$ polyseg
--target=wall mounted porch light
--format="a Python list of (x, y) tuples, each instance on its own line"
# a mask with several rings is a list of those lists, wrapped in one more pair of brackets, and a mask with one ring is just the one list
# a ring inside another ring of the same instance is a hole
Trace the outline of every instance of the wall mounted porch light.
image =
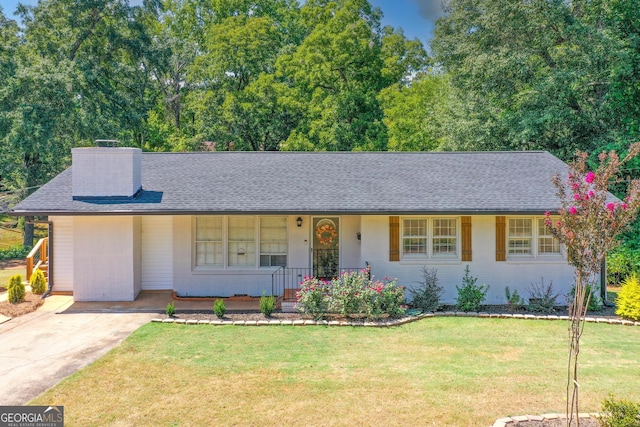
[(300, 227), (302, 226), (302, 221), (303, 221), (301, 217), (298, 217), (296, 220), (297, 226)]

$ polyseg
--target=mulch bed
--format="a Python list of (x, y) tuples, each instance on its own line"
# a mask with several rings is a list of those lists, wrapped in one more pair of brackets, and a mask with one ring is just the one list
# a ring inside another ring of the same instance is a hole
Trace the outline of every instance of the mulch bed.
[(25, 314), (32, 312), (38, 309), (44, 302), (40, 295), (36, 295), (28, 291), (25, 295), (25, 300), (21, 303), (16, 304), (12, 304), (7, 301), (0, 302), (0, 314), (4, 315), (4, 316), (13, 318)]

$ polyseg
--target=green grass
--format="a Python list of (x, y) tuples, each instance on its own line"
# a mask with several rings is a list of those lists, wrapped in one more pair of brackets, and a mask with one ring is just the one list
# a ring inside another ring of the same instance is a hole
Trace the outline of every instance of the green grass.
[[(137, 330), (120, 346), (98, 361), (63, 381), (30, 403), (37, 405), (65, 405), (65, 425), (311, 425), (360, 425), (487, 426), (503, 416), (565, 411), (566, 322), (498, 319), (433, 318), (394, 328), (193, 326), (151, 323)], [(640, 328), (587, 323), (581, 346), (581, 412), (599, 411), (603, 400), (612, 392), (616, 398), (635, 400), (640, 396), (640, 370), (637, 365), (640, 346)]]
[(26, 267), (20, 267), (22, 268), (10, 269), (0, 269), (0, 287), (6, 288), (10, 277), (16, 274), (20, 274), (23, 280), (26, 280)]

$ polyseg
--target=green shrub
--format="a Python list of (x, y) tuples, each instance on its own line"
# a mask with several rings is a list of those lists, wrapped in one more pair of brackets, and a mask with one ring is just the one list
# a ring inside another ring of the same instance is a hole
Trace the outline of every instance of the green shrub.
[(329, 282), (306, 276), (301, 284), (301, 288), (297, 293), (297, 310), (305, 314), (312, 315), (315, 319), (320, 319), (326, 314), (339, 314), (347, 317), (357, 315), (373, 319), (379, 318), (385, 315), (392, 317), (398, 317), (404, 314), (404, 287), (398, 286), (395, 280), (372, 281), (366, 272), (345, 273)]
[(8, 292), (8, 300), (10, 303), (15, 304), (23, 302), (25, 298), (25, 287), (22, 282), (22, 278), (20, 274), (16, 274), (10, 278), (8, 284), (7, 288)]
[(30, 282), (31, 289), (33, 294), (41, 295), (45, 292), (46, 288), (46, 279), (44, 273), (40, 269), (36, 269), (34, 273), (33, 273), (31, 277)]
[(609, 285), (618, 286), (622, 284), (625, 279), (633, 274), (640, 274), (640, 251), (631, 249), (627, 247), (621, 246), (609, 253), (607, 257), (607, 282)]
[(174, 316), (176, 311), (175, 309), (175, 305), (174, 301), (171, 301), (171, 302), (167, 304), (165, 311), (165, 312), (168, 317), (172, 317)]
[(301, 284), (301, 289), (296, 294), (297, 299), (296, 308), (301, 313), (313, 316), (317, 320), (321, 319), (328, 311), (329, 301), (328, 293), (329, 287), (329, 282), (324, 281), (314, 277), (305, 277)]
[(226, 312), (226, 307), (223, 299), (216, 299), (214, 302), (213, 307), (213, 311), (215, 315), (219, 318), (225, 317), (224, 316)]
[(554, 293), (552, 280), (545, 286), (543, 277), (539, 283), (532, 283), (531, 286), (527, 289), (529, 293), (529, 304), (528, 309), (531, 311), (545, 313), (549, 314), (554, 312), (554, 309), (557, 304), (556, 301), (559, 295), (558, 293)]
[(519, 294), (517, 290), (511, 292), (508, 286), (505, 289), (505, 296), (507, 301), (508, 309), (511, 311), (516, 311), (520, 309), (524, 306), (524, 300)]
[(616, 305), (616, 314), (617, 314), (624, 318), (639, 321), (640, 319), (640, 284), (637, 276), (633, 274), (625, 280), (621, 288), (615, 301)]
[(602, 414), (599, 419), (601, 427), (636, 427), (640, 426), (640, 405), (631, 402), (619, 400), (621, 401), (615, 401), (611, 395), (610, 397), (603, 402), (603, 409)]
[[(599, 291), (599, 286), (590, 284), (586, 286), (585, 298), (590, 295), (589, 299), (589, 303), (586, 311), (594, 311), (599, 309), (601, 305), (601, 301), (599, 297), (595, 293), (597, 288)], [(568, 295), (569, 301), (567, 302), (571, 303), (575, 296), (575, 283), (571, 289)]]
[(458, 296), (456, 299), (456, 308), (465, 312), (476, 312), (480, 310), (481, 306), (485, 299), (489, 288), (489, 286), (485, 284), (481, 285), (476, 285), (477, 280), (478, 279), (470, 275), (469, 266), (467, 265), (465, 269), (465, 274), (462, 280), (462, 286), (455, 285), (458, 292)]
[(440, 306), (440, 299), (443, 292), (443, 288), (437, 285), (437, 269), (428, 269), (424, 266), (422, 270), (423, 281), (417, 282), (421, 285), (414, 289), (410, 289), (409, 291), (412, 296), (411, 306), (423, 312), (429, 312), (438, 310)]
[(27, 247), (19, 246), (15, 246), (7, 249), (0, 249), (0, 260), (4, 260), (23, 259), (30, 253), (31, 248)]
[(261, 313), (266, 317), (270, 317), (275, 310), (276, 306), (276, 301), (274, 295), (266, 296), (264, 291), (259, 301), (260, 309)]

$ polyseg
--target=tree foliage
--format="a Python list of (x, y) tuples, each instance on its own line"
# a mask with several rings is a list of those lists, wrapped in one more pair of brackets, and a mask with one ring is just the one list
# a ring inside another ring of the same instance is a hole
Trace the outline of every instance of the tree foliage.
[(640, 54), (638, 48), (638, 8), (633, 0), (610, 1), (508, 0), (498, 2), (487, 0), (451, 0), (448, 4), (448, 14), (438, 21), (432, 45), (436, 60), (448, 73), (455, 96), (456, 107), (447, 118), (453, 146), (465, 149), (546, 149), (568, 161), (576, 149), (591, 151), (618, 138), (637, 134), (639, 89), (637, 77)]
[(580, 347), (580, 342), (584, 329), (585, 319), (590, 302), (591, 290), (607, 253), (619, 244), (617, 239), (621, 232), (634, 220), (640, 208), (640, 180), (632, 181), (623, 200), (612, 198), (608, 191), (611, 184), (616, 182), (619, 178), (620, 169), (629, 161), (640, 154), (640, 142), (630, 146), (625, 157), (621, 159), (616, 152), (601, 152), (599, 156), (599, 167), (594, 171), (590, 170), (587, 153), (579, 152), (576, 161), (571, 163), (568, 177), (556, 176), (553, 181), (557, 189), (560, 206), (557, 220), (552, 219), (551, 212), (547, 212), (545, 222), (552, 234), (565, 246), (567, 253), (567, 260), (575, 269), (576, 280), (572, 302), (569, 307), (569, 357), (567, 381), (567, 426), (571, 425), (573, 417), (578, 418), (579, 403), (578, 358)]

